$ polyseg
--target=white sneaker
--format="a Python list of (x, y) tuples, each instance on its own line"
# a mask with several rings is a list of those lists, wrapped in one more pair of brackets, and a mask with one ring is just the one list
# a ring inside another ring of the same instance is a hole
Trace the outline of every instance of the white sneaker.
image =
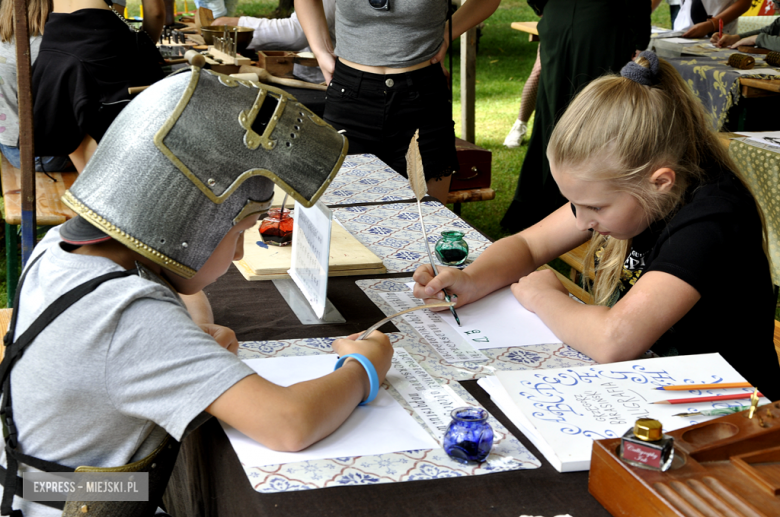
[(515, 120), (513, 125), (503, 144), (506, 148), (515, 148), (520, 146), (524, 137), (527, 132), (527, 124), (519, 120)]

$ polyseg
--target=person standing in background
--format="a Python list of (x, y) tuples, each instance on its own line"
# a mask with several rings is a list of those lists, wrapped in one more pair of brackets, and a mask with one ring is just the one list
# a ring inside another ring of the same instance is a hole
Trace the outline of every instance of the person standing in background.
[[(440, 65), (450, 44), (448, 25), (449, 0), (336, 0), (336, 35), (339, 42), (334, 49), (327, 26), (322, 0), (296, 0), (296, 11), (309, 43), (328, 83), (324, 120), (347, 135), (350, 153), (373, 153), (402, 175), (406, 175), (406, 153), (415, 131), (419, 130), (419, 144), (429, 194), (445, 203), (452, 175), (458, 167), (448, 81)], [(452, 16), (452, 38), (458, 37), (490, 16), (498, 6), (501, 0), (468, 0)]]
[[(0, 4), (0, 150), (14, 168), (20, 168), (18, 99), (17, 94), (17, 70), (13, 15), (14, 5), (12, 1), (6, 0)], [(51, 0), (32, 0), (27, 3), (30, 58), (30, 64), (34, 63), (37, 57), (45, 24), (52, 7)], [(73, 165), (67, 156), (59, 157), (36, 157), (36, 171), (41, 171), (57, 172), (72, 169)]]
[(541, 42), (541, 74), (533, 130), (521, 171), (515, 196), (500, 225), (506, 230), (516, 232), (531, 226), (560, 207), (565, 201), (550, 174), (550, 167), (546, 152), (548, 142), (558, 117), (562, 114), (575, 94), (592, 80), (608, 72), (617, 72), (639, 50), (645, 49), (649, 45), (651, 0), (548, 0), (538, 27)]

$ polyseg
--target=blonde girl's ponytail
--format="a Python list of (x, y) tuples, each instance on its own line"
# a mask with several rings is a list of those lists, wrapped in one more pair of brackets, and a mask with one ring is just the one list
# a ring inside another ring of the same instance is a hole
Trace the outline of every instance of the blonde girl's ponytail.
[[(706, 182), (710, 174), (718, 174), (722, 169), (738, 172), (735, 165), (713, 131), (709, 117), (701, 104), (673, 66), (647, 50), (623, 68), (620, 75), (607, 75), (593, 81), (575, 97), (553, 131), (547, 151), (549, 160), (557, 169), (585, 180), (608, 181), (617, 189), (627, 192), (636, 198), (645, 212), (648, 223), (672, 217), (685, 200), (685, 192)], [(591, 289), (597, 304), (610, 305), (615, 300), (625, 261), (631, 242), (602, 236), (594, 232), (586, 258), (584, 279), (594, 268), (594, 256), (599, 252), (596, 279)], [(671, 191), (659, 194), (647, 179), (651, 173), (662, 167), (668, 167), (675, 171), (676, 182)]]

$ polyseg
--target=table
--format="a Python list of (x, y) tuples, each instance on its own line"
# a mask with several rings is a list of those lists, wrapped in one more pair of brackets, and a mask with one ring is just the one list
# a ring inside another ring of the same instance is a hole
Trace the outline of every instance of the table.
[[(586, 472), (559, 474), (495, 406), (473, 379), (459, 383), (517, 437), (541, 462), (541, 468), (465, 477), (354, 486), (261, 494), (254, 490), (219, 424), (213, 419), (185, 439), (166, 497), (170, 512), (176, 516), (251, 515), (340, 515), (347, 511), (359, 515), (483, 515), (487, 513), (517, 517), (522, 514), (553, 516), (568, 513), (577, 517), (609, 515), (588, 493)], [(270, 282), (248, 282), (232, 267), (225, 276), (204, 290), (214, 306), (215, 322), (234, 328), (240, 341), (254, 341), (244, 345), (244, 353), (271, 355), (288, 344), (286, 340), (343, 336), (364, 329), (385, 315), (356, 282), (376, 277), (334, 277), (329, 280), (329, 299), (347, 319), (347, 323), (302, 327)], [(415, 242), (388, 244), (370, 228), (389, 230), (394, 241), (399, 241), (413, 221), (405, 216), (415, 205), (395, 200), (370, 204), (363, 202), (347, 205), (340, 199), (340, 208), (333, 209), (337, 218), (373, 251), (384, 258), (390, 273), (380, 276), (385, 281), (408, 278), (417, 264)], [(590, 360), (565, 345), (541, 345), (521, 358), (493, 357), (491, 364), (505, 363), (507, 368), (556, 367), (565, 364), (587, 364)], [(428, 200), (425, 212), (430, 211), (433, 224), (446, 220), (465, 228), (477, 247), (487, 240), (437, 202)], [(401, 336), (409, 331), (400, 323), (385, 325), (381, 330)], [(482, 374), (479, 366), (463, 365), (462, 378), (473, 378)], [(373, 179), (370, 171), (364, 178)], [(439, 379), (447, 372), (435, 374)], [(259, 300), (257, 305), (246, 300)]]
[[(728, 131), (758, 131), (776, 129), (776, 121), (780, 111), (780, 76), (773, 76), (747, 71), (739, 71), (727, 64), (728, 57), (737, 51), (726, 49), (714, 51), (700, 46), (706, 40), (690, 40), (690, 43), (677, 43), (674, 38), (669, 40), (659, 39), (652, 39), (649, 48), (671, 63), (702, 102), (706, 110), (712, 116), (713, 129)], [(765, 64), (762, 55), (752, 55), (756, 60), (755, 69), (774, 68)]]

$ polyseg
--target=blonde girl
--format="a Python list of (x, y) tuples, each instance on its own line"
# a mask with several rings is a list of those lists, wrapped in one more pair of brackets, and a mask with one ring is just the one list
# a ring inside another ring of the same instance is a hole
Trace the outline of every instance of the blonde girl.
[[(737, 169), (708, 123), (704, 110), (673, 67), (650, 52), (644, 52), (617, 74), (593, 80), (573, 101), (554, 130), (547, 152), (553, 176), (568, 203), (529, 229), (495, 242), (470, 266), (462, 271), (447, 269), (434, 278), (428, 265), (415, 271), (415, 296), (427, 299), (442, 298), (442, 287), (458, 295), (458, 306), (472, 302), (508, 284), (520, 304), (537, 314), (564, 342), (602, 363), (635, 359), (650, 348), (662, 355), (719, 352), (744, 376), (771, 398), (778, 399), (778, 360), (772, 345), (775, 297), (764, 247), (762, 216), (752, 196), (737, 175)], [(589, 263), (596, 259), (597, 267), (593, 292), (598, 304), (586, 306), (573, 300), (551, 271), (535, 272), (540, 265), (590, 240)], [(707, 372), (691, 372), (695, 378), (708, 379)]]

